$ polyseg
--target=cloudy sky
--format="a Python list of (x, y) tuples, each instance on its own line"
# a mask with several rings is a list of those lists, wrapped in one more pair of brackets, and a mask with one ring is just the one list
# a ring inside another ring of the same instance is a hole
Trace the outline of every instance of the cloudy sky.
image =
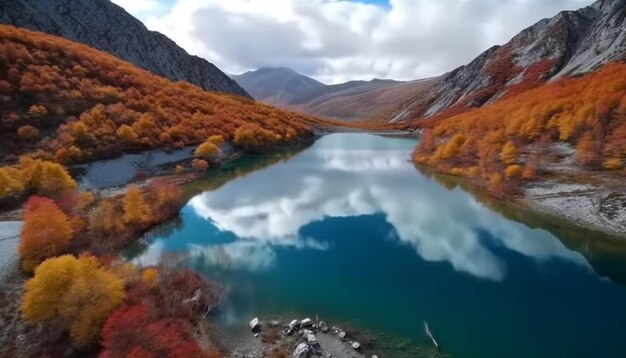
[(466, 63), (491, 46), (504, 43), (521, 30), (543, 18), (553, 16), (561, 10), (573, 10), (590, 4), (593, 0), (112, 0), (145, 23), (148, 28), (167, 35), (190, 53), (206, 58), (228, 73), (236, 74), (263, 67), (288, 67), (326, 83), (336, 83), (357, 79), (388, 78), (407, 80), (436, 76)]

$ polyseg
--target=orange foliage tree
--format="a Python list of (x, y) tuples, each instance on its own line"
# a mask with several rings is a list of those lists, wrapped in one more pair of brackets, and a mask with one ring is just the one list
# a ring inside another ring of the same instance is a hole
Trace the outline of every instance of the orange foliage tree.
[(209, 167), (209, 165), (207, 161), (202, 159), (196, 159), (193, 159), (191, 163), (193, 169), (197, 170), (202, 172), (207, 170)]
[(18, 136), (22, 139), (29, 141), (36, 139), (40, 134), (39, 130), (36, 128), (30, 125), (24, 125), (18, 128)]
[(141, 224), (147, 222), (149, 219), (149, 215), (150, 213), (149, 208), (143, 197), (143, 195), (139, 189), (135, 186), (129, 186), (126, 192), (124, 199), (124, 210), (123, 221), (128, 224)]
[(22, 266), (25, 270), (30, 271), (34, 269), (44, 259), (58, 255), (66, 251), (72, 237), (72, 229), (67, 217), (52, 200), (40, 197), (32, 196), (27, 203), (24, 216), (24, 221), (21, 233), (20, 241), (18, 250), (22, 261)]
[(153, 219), (158, 221), (171, 215), (179, 210), (182, 205), (182, 192), (179, 187), (171, 183), (161, 180), (154, 180), (149, 185), (148, 189), (150, 193), (154, 198), (152, 205), (153, 208), (152, 213)]

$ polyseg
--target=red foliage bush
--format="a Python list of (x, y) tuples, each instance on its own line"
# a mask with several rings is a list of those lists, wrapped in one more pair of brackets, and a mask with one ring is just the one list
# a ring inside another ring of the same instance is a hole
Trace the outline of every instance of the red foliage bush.
[(163, 319), (153, 320), (151, 309), (145, 302), (121, 308), (113, 312), (108, 318), (102, 332), (102, 344), (105, 350), (100, 354), (100, 358), (111, 358), (131, 356), (142, 357), (204, 357), (204, 354), (193, 337), (189, 323), (181, 319)]
[(163, 357), (220, 357), (216, 350), (210, 349), (203, 353), (192, 336), (191, 323), (195, 321), (205, 312), (206, 308), (219, 303), (220, 291), (196, 273), (188, 270), (172, 271), (162, 268), (159, 272), (157, 281), (150, 285), (142, 279), (131, 280), (127, 290), (127, 305), (114, 311), (108, 318), (102, 333), (102, 343), (104, 350), (100, 357), (121, 357), (129, 355)]

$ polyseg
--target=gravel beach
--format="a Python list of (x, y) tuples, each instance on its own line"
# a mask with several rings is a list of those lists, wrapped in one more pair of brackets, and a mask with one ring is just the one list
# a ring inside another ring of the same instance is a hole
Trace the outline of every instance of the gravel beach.
[(537, 211), (566, 219), (574, 225), (593, 229), (613, 235), (622, 236), (626, 235), (626, 198), (623, 194), (623, 189), (612, 186), (587, 185), (564, 183), (553, 181), (534, 183), (528, 186), (525, 191), (525, 197), (523, 201), (525, 205)]

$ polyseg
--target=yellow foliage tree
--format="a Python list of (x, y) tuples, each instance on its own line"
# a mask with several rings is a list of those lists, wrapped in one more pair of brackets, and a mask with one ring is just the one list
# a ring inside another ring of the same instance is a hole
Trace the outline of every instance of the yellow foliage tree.
[(219, 147), (210, 141), (206, 141), (198, 146), (195, 151), (195, 156), (200, 157), (205, 159), (214, 160), (220, 155), (221, 151)]
[(123, 219), (125, 223), (142, 223), (148, 221), (149, 217), (149, 208), (145, 201), (141, 192), (136, 186), (129, 186), (127, 190), (126, 194), (124, 198), (124, 212)]
[(71, 126), (71, 133), (72, 137), (79, 141), (90, 141), (94, 139), (93, 135), (90, 133), (88, 127), (81, 121), (77, 121), (79, 122), (74, 122)]
[(465, 141), (465, 137), (461, 134), (456, 134), (444, 145), (440, 147), (435, 154), (435, 160), (448, 159), (452, 158), (458, 155), (461, 147)]
[(40, 180), (38, 184), (38, 191), (44, 194), (53, 194), (63, 190), (72, 189), (76, 189), (76, 182), (71, 177), (63, 166), (57, 163), (43, 161), (41, 164), (41, 173)]
[(522, 174), (523, 168), (519, 165), (514, 164), (516, 165), (511, 165), (506, 168), (505, 173), (507, 179), (512, 179), (519, 178)]
[(148, 285), (148, 287), (155, 287), (157, 283), (158, 275), (158, 269), (154, 267), (149, 267), (145, 269), (144, 269), (141, 274), (142, 281)]
[(608, 158), (610, 159), (606, 159), (603, 163), (603, 167), (604, 169), (613, 170), (618, 170), (623, 168), (623, 166), (622, 162), (620, 158)]
[(133, 143), (137, 140), (137, 135), (133, 129), (133, 128), (125, 124), (124, 124), (117, 129), (116, 133), (119, 138), (128, 143)]
[(43, 116), (47, 114), (47, 110), (44, 106), (40, 105), (32, 105), (29, 109), (28, 111), (29, 115), (33, 116), (34, 117), (38, 117)]
[(502, 148), (500, 155), (501, 159), (503, 163), (511, 165), (511, 164), (515, 164), (517, 160), (517, 156), (518, 152), (516, 147), (512, 142), (508, 141)]
[(0, 167), (0, 200), (7, 197), (21, 195), (25, 189), (23, 180), (20, 172), (18, 169), (11, 167)]
[(79, 195), (79, 204), (80, 210), (84, 210), (93, 205), (95, 201), (95, 197), (93, 193), (86, 191), (84, 192), (80, 192)]
[(71, 338), (79, 345), (85, 345), (97, 339), (103, 324), (110, 312), (122, 303), (125, 297), (124, 282), (118, 276), (102, 267), (97, 258), (84, 256), (77, 259), (70, 254), (46, 260), (36, 268), (34, 277), (25, 283), (25, 291), (21, 305), (22, 316), (30, 323), (54, 320), (69, 330)]
[(76, 189), (76, 183), (70, 176), (65, 168), (60, 164), (32, 158), (23, 155), (19, 160), (18, 168), (26, 190), (33, 190), (43, 194), (54, 194), (63, 190), (72, 189)]
[(216, 145), (217, 146), (224, 144), (225, 140), (223, 136), (221, 135), (212, 135), (206, 140)]
[(498, 173), (493, 173), (489, 175), (489, 184), (488, 189), (492, 194), (496, 194), (498, 195), (502, 193), (502, 176)]
[(123, 227), (122, 223), (118, 219), (118, 214), (113, 205), (107, 200), (103, 200), (96, 209), (91, 212), (89, 218), (89, 229), (94, 239), (103, 239), (120, 232)]
[(275, 144), (278, 140), (275, 133), (256, 124), (252, 123), (239, 126), (234, 133), (233, 144), (237, 147), (239, 147), (249, 151), (257, 151), (268, 148)]

